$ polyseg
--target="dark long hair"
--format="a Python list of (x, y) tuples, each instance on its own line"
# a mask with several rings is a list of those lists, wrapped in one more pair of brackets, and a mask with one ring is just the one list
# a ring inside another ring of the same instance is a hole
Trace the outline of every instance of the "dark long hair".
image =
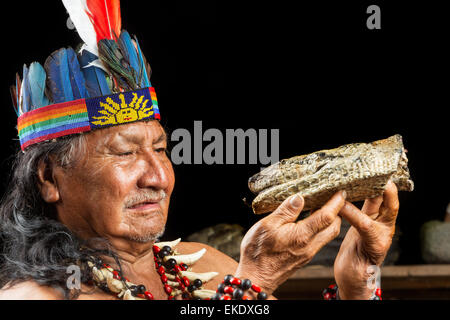
[(91, 278), (91, 273), (87, 265), (87, 261), (93, 261), (98, 262), (99, 257), (106, 255), (113, 257), (120, 268), (120, 264), (116, 256), (107, 243), (97, 239), (92, 239), (89, 244), (80, 239), (65, 226), (56, 219), (55, 209), (44, 201), (40, 194), (37, 172), (40, 161), (49, 162), (51, 156), (52, 162), (65, 169), (70, 169), (78, 160), (83, 152), (85, 145), (84, 135), (76, 135), (58, 139), (53, 141), (30, 146), (25, 152), (19, 151), (15, 158), (9, 185), (0, 205), (0, 288), (22, 282), (31, 280), (43, 285), (59, 289), (67, 300), (79, 296), (80, 290), (70, 290), (66, 284), (68, 276), (67, 267), (74, 264), (80, 265), (81, 277), (81, 282), (86, 284)]

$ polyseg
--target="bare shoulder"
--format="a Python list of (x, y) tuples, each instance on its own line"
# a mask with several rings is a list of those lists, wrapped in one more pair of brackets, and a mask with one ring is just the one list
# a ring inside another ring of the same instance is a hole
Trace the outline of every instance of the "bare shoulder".
[(176, 250), (181, 254), (186, 254), (193, 253), (205, 247), (206, 251), (202, 258), (193, 265), (191, 271), (200, 273), (213, 271), (220, 273), (204, 288), (211, 289), (215, 289), (219, 283), (223, 280), (224, 276), (228, 274), (234, 274), (239, 263), (227, 255), (212, 247), (202, 243), (194, 242), (181, 242), (176, 246)]
[(0, 300), (60, 300), (65, 298), (62, 293), (55, 289), (47, 286), (42, 286), (37, 283), (33, 281), (25, 281), (11, 286), (7, 284), (7, 285), (0, 289)]

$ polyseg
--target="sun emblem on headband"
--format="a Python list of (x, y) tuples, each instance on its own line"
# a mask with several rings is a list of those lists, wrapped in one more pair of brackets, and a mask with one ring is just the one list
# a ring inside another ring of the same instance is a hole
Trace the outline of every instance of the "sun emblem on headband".
[(92, 119), (96, 119), (98, 121), (92, 121), (92, 124), (101, 126), (106, 125), (122, 124), (139, 120), (152, 116), (154, 114), (153, 105), (146, 107), (149, 99), (144, 100), (145, 96), (143, 95), (138, 98), (137, 93), (132, 93), (133, 97), (132, 101), (128, 104), (126, 103), (124, 94), (119, 94), (120, 103), (118, 103), (110, 97), (106, 98), (105, 102), (100, 102), (98, 113), (104, 116), (93, 116)]

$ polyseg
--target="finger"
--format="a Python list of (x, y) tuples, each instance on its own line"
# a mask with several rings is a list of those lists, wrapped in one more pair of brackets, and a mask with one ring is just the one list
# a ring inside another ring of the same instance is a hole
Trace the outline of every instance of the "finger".
[(323, 207), (315, 212), (305, 219), (298, 222), (298, 224), (309, 240), (311, 238), (322, 230), (331, 225), (335, 220), (338, 214), (345, 203), (346, 193), (345, 191), (339, 191), (333, 195)]
[(371, 218), (362, 212), (355, 206), (351, 202), (346, 202), (341, 211), (340, 210), (340, 215), (350, 223), (360, 234), (364, 238), (370, 237), (375, 223)]
[(383, 202), (381, 205), (379, 212), (380, 212), (379, 216), (376, 221), (378, 221), (390, 224), (395, 223), (396, 218), (398, 214), (399, 208), (398, 191), (396, 185), (391, 181), (389, 181), (386, 186), (385, 190), (383, 194)]
[(380, 207), (383, 201), (383, 196), (379, 196), (374, 198), (366, 199), (363, 206), (361, 210), (363, 213), (369, 216), (373, 219), (379, 214)]
[(296, 221), (300, 213), (304, 206), (304, 200), (302, 196), (298, 194), (295, 194), (286, 199), (275, 211), (265, 218), (270, 221), (274, 225), (279, 226), (283, 224)]
[(318, 252), (327, 244), (338, 236), (340, 232), (341, 225), (342, 219), (338, 216), (333, 222), (333, 223), (323, 230), (316, 234), (312, 240), (310, 245), (312, 254), (314, 255)]

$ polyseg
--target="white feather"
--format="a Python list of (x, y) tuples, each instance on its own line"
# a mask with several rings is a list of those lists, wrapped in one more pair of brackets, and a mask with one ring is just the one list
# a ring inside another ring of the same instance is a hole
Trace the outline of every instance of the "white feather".
[(101, 69), (107, 73), (108, 73), (107, 69), (106, 69), (101, 61), (102, 60), (96, 59), (89, 63), (85, 66), (82, 68), (97, 67)]
[(87, 6), (86, 0), (62, 0), (63, 3), (67, 11), (81, 38), (85, 43), (87, 47), (86, 49), (94, 54), (98, 56), (97, 36), (93, 25), (87, 13), (89, 10)]

